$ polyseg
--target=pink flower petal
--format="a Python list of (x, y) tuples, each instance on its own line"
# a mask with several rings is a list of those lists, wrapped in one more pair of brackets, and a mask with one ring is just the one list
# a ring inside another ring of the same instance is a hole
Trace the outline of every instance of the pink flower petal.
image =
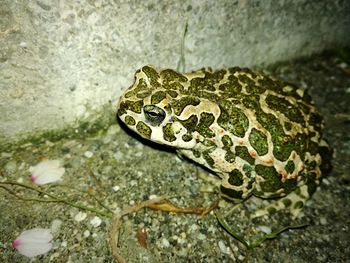
[(65, 171), (64, 167), (60, 167), (60, 163), (59, 160), (45, 160), (33, 167), (30, 167), (30, 171), (32, 174), (31, 178), (32, 182), (33, 182), (39, 185), (42, 185), (55, 182), (61, 179)]
[(52, 249), (52, 245), (51, 240), (52, 242), (53, 237), (49, 229), (37, 228), (32, 229), (24, 231), (12, 242), (13, 247), (18, 250), (19, 253), (25, 256), (30, 257), (34, 257), (38, 255), (41, 255), (46, 253)]

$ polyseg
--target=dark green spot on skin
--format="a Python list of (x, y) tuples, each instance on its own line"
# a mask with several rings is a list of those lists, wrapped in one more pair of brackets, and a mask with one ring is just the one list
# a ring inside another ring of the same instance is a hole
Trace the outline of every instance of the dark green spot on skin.
[(126, 116), (125, 119), (125, 123), (129, 126), (133, 126), (137, 123), (136, 122), (134, 118), (130, 116)]
[(143, 99), (147, 97), (151, 94), (151, 91), (142, 91), (138, 93), (137, 93), (136, 97), (140, 99)]
[(272, 95), (268, 95), (266, 99), (266, 102), (270, 108), (281, 113), (285, 116), (291, 121), (305, 125), (305, 122), (302, 114), (298, 108), (284, 98), (278, 97)]
[(161, 71), (160, 74), (163, 82), (167, 83), (168, 82), (174, 82), (172, 81), (179, 82), (186, 82), (188, 81), (187, 77), (182, 74), (170, 69), (168, 69)]
[(267, 208), (268, 214), (272, 214), (276, 213), (276, 208), (273, 207), (269, 207)]
[(252, 172), (254, 171), (254, 166), (248, 165), (249, 164), (244, 164), (243, 167), (243, 172), (245, 176), (245, 177), (249, 178), (248, 184), (247, 186), (247, 190), (251, 190), (253, 188), (253, 184), (255, 181), (255, 177), (252, 176)]
[(252, 95), (248, 96), (245, 96), (243, 99), (243, 105), (248, 108), (255, 110), (258, 115), (260, 111), (261, 111), (259, 99), (259, 96), (257, 95)]
[(286, 195), (287, 194), (294, 191), (297, 187), (297, 180), (295, 179), (288, 179), (283, 182), (283, 186), (285, 190)]
[(228, 69), (230, 74), (230, 76), (234, 76), (236, 72), (240, 72), (242, 69), (239, 67), (232, 67)]
[(308, 172), (306, 176), (307, 180), (306, 178), (306, 182), (307, 186), (308, 194), (311, 196), (316, 190), (318, 184), (316, 180), (316, 174), (313, 172)]
[(138, 80), (137, 86), (135, 83), (131, 90), (126, 92), (124, 96), (126, 99), (135, 96), (141, 98), (143, 98), (149, 95), (150, 95), (150, 90), (148, 89), (146, 81), (142, 78)]
[(235, 169), (229, 173), (229, 177), (228, 180), (229, 184), (236, 186), (239, 186), (243, 184), (243, 176), (241, 172), (237, 169)]
[(245, 85), (251, 86), (255, 85), (255, 82), (245, 74), (244, 75), (240, 74), (239, 76), (238, 74), (238, 78), (241, 83)]
[(200, 118), (197, 126), (195, 130), (199, 132), (202, 136), (206, 138), (210, 138), (215, 136), (214, 132), (208, 127), (215, 121), (215, 118), (212, 113), (203, 112), (200, 114)]
[(291, 160), (289, 160), (286, 165), (285, 168), (285, 169), (288, 174), (292, 174), (293, 173), (295, 169), (295, 165), (293, 161)]
[(153, 68), (149, 66), (144, 66), (142, 69), (143, 72), (145, 73), (149, 80), (150, 84), (153, 88), (160, 86), (159, 81), (158, 83), (159, 76), (158, 72)]
[(228, 150), (232, 145), (233, 147), (233, 143), (231, 139), (228, 135), (224, 135), (221, 140), (224, 146), (223, 148), (227, 148)]
[(182, 136), (182, 140), (186, 142), (188, 142), (192, 140), (193, 138), (192, 134), (190, 133), (186, 133), (186, 134)]
[(319, 149), (319, 153), (321, 157), (322, 161), (320, 168), (322, 172), (322, 173), (326, 174), (330, 172), (332, 168), (331, 162), (333, 151), (327, 146), (320, 146)]
[(212, 141), (207, 139), (204, 139), (202, 142), (203, 145), (207, 147), (212, 147), (216, 148), (216, 146), (215, 142)]
[(172, 109), (170, 105), (166, 105), (165, 107), (164, 105), (164, 111), (165, 109), (166, 113), (170, 115), (171, 113), (172, 115)]
[(150, 139), (152, 131), (150, 127), (148, 125), (141, 121), (139, 121), (136, 126), (136, 128), (139, 134), (145, 138)]
[(172, 128), (172, 124), (170, 123), (166, 124), (163, 128), (163, 137), (165, 141), (172, 142), (176, 140), (176, 138), (174, 134), (174, 132)]
[[(163, 88), (168, 90), (171, 91), (177, 90), (181, 92), (182, 93), (184, 93), (184, 88), (182, 84), (178, 82), (173, 82), (171, 83), (163, 83), (162, 86)], [(173, 92), (172, 95), (175, 95)], [(176, 94), (175, 98), (177, 96)]]
[(168, 90), (167, 93), (168, 94), (173, 98), (176, 98), (178, 96), (178, 92), (177, 92), (174, 90)]
[(283, 128), (278, 119), (274, 115), (261, 112), (257, 116), (258, 122), (267, 130), (268, 130), (271, 135), (273, 144), (273, 153), (276, 158), (281, 161), (286, 161), (289, 157), (295, 145), (295, 141), (289, 136), (285, 135)]
[(225, 159), (228, 163), (232, 163), (234, 162), (236, 157), (234, 153), (233, 152), (228, 150), (225, 154), (224, 160)]
[(191, 105), (196, 106), (200, 103), (200, 99), (194, 97), (186, 96), (188, 97), (184, 97), (174, 103), (173, 106), (174, 111), (175, 115), (179, 116), (182, 112), (186, 106)]
[(148, 88), (147, 85), (146, 81), (144, 79), (140, 79), (139, 82), (136, 87), (129, 92), (126, 93), (125, 98), (131, 97), (132, 96), (136, 96), (140, 98), (143, 98), (149, 96), (151, 92)]
[(292, 124), (290, 122), (286, 122), (285, 121), (284, 126), (287, 131), (290, 131), (292, 128)]
[(143, 106), (143, 102), (142, 100), (136, 101), (131, 101), (125, 100), (127, 101), (122, 101), (119, 106), (118, 112), (118, 116), (122, 116), (123, 114), (127, 113), (127, 110), (129, 110), (136, 113), (140, 114)]
[(157, 104), (159, 103), (166, 98), (166, 93), (163, 91), (158, 91), (154, 93), (151, 98), (151, 104)]
[[(258, 80), (258, 82), (259, 86), (264, 87), (268, 89), (276, 90), (276, 89), (278, 86), (276, 82), (277, 81), (272, 80), (272, 79), (266, 76), (263, 76), (263, 78)], [(278, 88), (281, 89), (281, 87)]]
[(219, 81), (223, 79), (224, 75), (226, 74), (226, 70), (217, 70), (219, 71), (210, 72), (206, 71), (204, 77), (193, 78), (190, 82), (190, 89), (199, 89), (211, 91), (215, 91), (214, 83), (215, 84), (219, 82)]
[(192, 115), (187, 119), (183, 120), (179, 120), (183, 126), (188, 130), (186, 131), (191, 131), (191, 132), (195, 130), (195, 128), (197, 125), (198, 119), (196, 115)]
[(278, 190), (282, 187), (282, 183), (279, 175), (274, 167), (268, 166), (264, 166), (259, 164), (255, 166), (255, 170), (257, 174), (264, 178), (264, 181), (260, 183), (263, 192), (275, 192)]
[(284, 182), (281, 181), (281, 177), (277, 172), (275, 168), (270, 166), (265, 166), (259, 164), (255, 166), (255, 170), (257, 174), (264, 178), (264, 181), (260, 183), (261, 188), (264, 193), (268, 192), (272, 193), (276, 193), (276, 196), (279, 196), (277, 192), (281, 188), (285, 189), (285, 194), (287, 194), (295, 190), (297, 186), (297, 181), (294, 179), (285, 180)]
[(285, 207), (289, 207), (292, 203), (292, 201), (290, 199), (286, 198), (284, 198), (283, 201), (282, 201)]
[(196, 158), (200, 158), (201, 156), (201, 152), (196, 150), (192, 150), (192, 152), (195, 157)]
[(248, 128), (249, 124), (249, 120), (241, 110), (232, 106), (232, 104), (228, 102), (227, 105), (224, 101), (220, 106), (221, 113), (217, 121), (220, 126), (226, 130), (230, 132), (236, 136), (243, 138)]
[(307, 151), (311, 153), (312, 155), (316, 155), (318, 152), (319, 148), (319, 144), (315, 142), (310, 140), (308, 146)]
[(241, 84), (239, 83), (237, 78), (235, 78), (234, 81), (226, 83), (220, 84), (219, 89), (221, 91), (225, 92), (230, 93), (231, 97), (232, 95), (233, 94), (237, 94), (241, 92), (242, 88)]
[(309, 125), (313, 126), (314, 127), (316, 131), (321, 132), (322, 124), (323, 121), (321, 115), (317, 114), (319, 113), (313, 112), (312, 112), (309, 117)]
[(214, 167), (215, 162), (214, 161), (210, 156), (209, 154), (212, 152), (212, 149), (208, 149), (208, 150), (203, 151), (202, 155), (204, 159), (209, 166), (210, 167)]
[(246, 161), (250, 164), (253, 165), (255, 161), (255, 159), (249, 155), (249, 153), (247, 147), (243, 146), (236, 146), (235, 148), (235, 152), (236, 156), (237, 156)]
[(242, 199), (243, 191), (241, 190), (237, 191), (229, 188), (226, 188), (221, 185), (220, 188), (221, 193), (226, 197), (230, 199), (235, 199), (239, 200)]
[(251, 177), (251, 174), (254, 169), (253, 166), (246, 164), (243, 165), (243, 170), (244, 172), (247, 177)]
[(258, 86), (254, 84), (251, 85), (249, 85), (246, 87), (246, 91), (251, 94), (261, 94), (267, 90), (264, 87)]
[(299, 201), (295, 203), (293, 208), (296, 209), (298, 209), (303, 208), (304, 204), (302, 201)]
[(251, 131), (250, 135), (249, 133), (249, 141), (251, 145), (256, 151), (259, 156), (260, 156), (264, 155), (268, 153), (268, 146), (267, 137), (263, 132), (254, 128)]

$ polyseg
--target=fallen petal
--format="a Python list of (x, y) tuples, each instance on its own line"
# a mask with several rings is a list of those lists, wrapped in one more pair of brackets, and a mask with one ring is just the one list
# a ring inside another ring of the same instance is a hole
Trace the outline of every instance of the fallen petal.
[(55, 182), (61, 179), (65, 171), (64, 167), (60, 167), (60, 163), (59, 160), (45, 160), (34, 166), (29, 169), (32, 174), (31, 179), (33, 182), (39, 185), (42, 185)]
[(38, 255), (41, 255), (46, 253), (52, 249), (52, 245), (51, 240), (52, 242), (53, 237), (49, 229), (37, 228), (32, 229), (24, 231), (12, 242), (12, 246), (17, 249), (19, 253), (27, 257), (34, 257)]

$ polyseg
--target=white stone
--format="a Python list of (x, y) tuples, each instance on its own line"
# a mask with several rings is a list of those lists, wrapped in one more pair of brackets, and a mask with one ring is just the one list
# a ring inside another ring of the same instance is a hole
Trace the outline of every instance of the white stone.
[(120, 190), (120, 186), (118, 185), (116, 185), (112, 187), (113, 191), (117, 192), (118, 191)]
[(83, 234), (85, 238), (89, 237), (90, 236), (90, 232), (91, 231), (87, 230), (86, 231), (85, 230)]
[(62, 224), (62, 220), (58, 219), (54, 219), (51, 224), (51, 231), (52, 233), (56, 233), (59, 232), (60, 228)]
[(228, 248), (222, 240), (221, 239), (218, 243), (218, 245), (220, 249), (221, 252), (227, 254), (228, 254)]
[(164, 239), (163, 237), (162, 242), (163, 247), (167, 248), (167, 247), (171, 246), (170, 245), (169, 241), (165, 238)]
[(89, 151), (85, 151), (84, 154), (85, 157), (90, 158), (93, 156), (93, 152)]
[(92, 220), (90, 220), (91, 225), (96, 228), (96, 227), (101, 226), (99, 225), (103, 222), (102, 221), (99, 217), (95, 216)]
[(263, 232), (267, 234), (270, 234), (271, 232), (271, 227), (265, 226), (258, 226), (258, 230), (259, 229)]
[(87, 214), (83, 212), (80, 212), (74, 217), (75, 221), (80, 222), (84, 220), (87, 216)]

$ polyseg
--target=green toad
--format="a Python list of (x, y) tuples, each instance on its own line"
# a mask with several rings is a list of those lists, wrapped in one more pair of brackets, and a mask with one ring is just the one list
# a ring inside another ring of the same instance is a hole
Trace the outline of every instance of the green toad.
[(328, 145), (321, 137), (322, 120), (309, 95), (303, 90), (293, 85), (244, 68), (228, 68), (214, 71), (208, 68), (189, 73), (182, 74), (170, 69), (160, 70), (148, 65), (135, 72), (135, 82), (120, 99), (117, 115), (128, 127), (143, 137), (157, 143), (175, 147), (179, 153), (210, 169), (221, 179), (220, 191), (224, 197), (233, 200), (243, 200), (252, 195), (263, 198), (279, 198), (279, 202), (273, 201), (267, 208), (260, 211), (257, 215), (288, 207), (295, 217), (298, 214), (307, 199), (312, 195), (320, 181), (322, 173), (330, 168), (330, 151)]

